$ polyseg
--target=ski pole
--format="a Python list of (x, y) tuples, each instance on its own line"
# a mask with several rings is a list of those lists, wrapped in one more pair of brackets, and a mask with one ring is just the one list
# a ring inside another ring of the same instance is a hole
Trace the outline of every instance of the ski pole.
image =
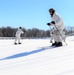
[[(49, 25), (50, 31), (51, 32), (52, 30), (51, 25), (50, 27)], [(52, 41), (53, 39), (51, 35), (51, 33), (50, 33), (51, 39)], [(51, 40), (52, 45), (53, 43)]]
[(50, 29), (51, 30), (52, 30), (50, 26), (49, 25)]
[(67, 45), (66, 41), (65, 40), (58, 29), (55, 25), (54, 25), (57, 30), (65, 43)]

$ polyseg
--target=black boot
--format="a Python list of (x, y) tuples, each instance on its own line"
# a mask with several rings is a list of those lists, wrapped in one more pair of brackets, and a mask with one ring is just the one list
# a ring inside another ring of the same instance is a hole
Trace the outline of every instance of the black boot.
[(17, 45), (17, 43), (13, 43), (16, 45)]
[(22, 44), (20, 42), (17, 44)]
[(57, 42), (53, 43), (52, 42), (52, 46), (56, 46)]
[(58, 42), (56, 45), (56, 47), (58, 47), (62, 46), (62, 42)]

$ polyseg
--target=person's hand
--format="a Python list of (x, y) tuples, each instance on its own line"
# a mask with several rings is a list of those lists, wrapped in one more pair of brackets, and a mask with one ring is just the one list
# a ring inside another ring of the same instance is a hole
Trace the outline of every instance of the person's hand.
[(26, 31), (27, 30), (23, 31), (26, 32)]
[(52, 25), (50, 24), (52, 23), (47, 23), (48, 26)]
[(50, 22), (53, 24), (55, 24), (55, 21)]
[(22, 31), (25, 33), (26, 31), (27, 30)]

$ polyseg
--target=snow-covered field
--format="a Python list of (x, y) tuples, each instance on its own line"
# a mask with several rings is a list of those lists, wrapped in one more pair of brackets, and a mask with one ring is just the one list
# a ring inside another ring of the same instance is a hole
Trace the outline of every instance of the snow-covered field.
[(66, 41), (67, 41), (68, 45), (65, 45), (65, 42), (64, 45), (65, 46), (56, 48), (52, 48), (48, 47), (52, 44), (50, 44), (50, 40), (48, 39), (28, 39), (22, 40), (22, 44), (20, 45), (13, 45), (14, 41), (15, 40), (0, 40), (0, 75), (74, 75), (74, 36), (70, 36), (72, 37), (68, 37)]

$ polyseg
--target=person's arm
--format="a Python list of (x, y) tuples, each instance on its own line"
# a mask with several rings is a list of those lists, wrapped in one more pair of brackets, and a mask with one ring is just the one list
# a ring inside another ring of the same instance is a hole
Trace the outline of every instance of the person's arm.
[(21, 29), (20, 28), (20, 33), (23, 34), (25, 32)]
[(60, 25), (62, 21), (62, 18), (61, 17), (57, 15), (55, 22), (56, 25)]
[(24, 32), (22, 29), (21, 33), (23, 34)]
[(57, 26), (61, 24), (62, 22), (62, 18), (56, 13), (55, 12), (54, 16), (53, 16), (51, 21), (52, 25), (57, 25)]

